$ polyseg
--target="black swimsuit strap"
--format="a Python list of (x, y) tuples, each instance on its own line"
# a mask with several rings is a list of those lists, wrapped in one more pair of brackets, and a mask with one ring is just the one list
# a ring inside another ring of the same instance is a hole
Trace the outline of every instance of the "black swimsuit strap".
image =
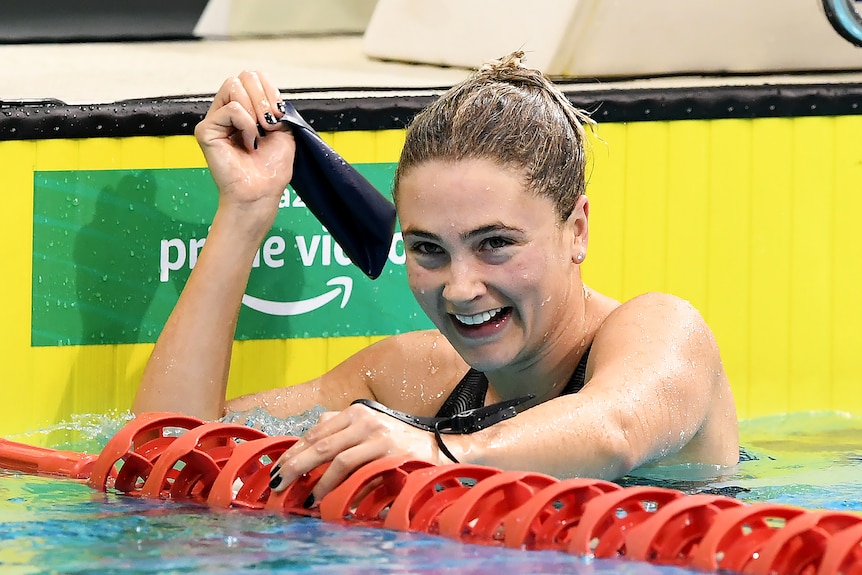
[(484, 405), (488, 385), (488, 381), (484, 373), (470, 368), (467, 373), (456, 386), (438, 411), (436, 417), (451, 417), (459, 413)]
[[(470, 368), (467, 373), (457, 385), (436, 414), (436, 417), (451, 417), (468, 410), (483, 407), (488, 386), (488, 380), (484, 373)], [(579, 392), (585, 384), (586, 365), (590, 351), (588, 346), (561, 395), (573, 394)]]
[(578, 393), (583, 387), (586, 381), (586, 367), (591, 347), (588, 347), (582, 357), (575, 369), (568, 383), (561, 393), (561, 395), (565, 395)]

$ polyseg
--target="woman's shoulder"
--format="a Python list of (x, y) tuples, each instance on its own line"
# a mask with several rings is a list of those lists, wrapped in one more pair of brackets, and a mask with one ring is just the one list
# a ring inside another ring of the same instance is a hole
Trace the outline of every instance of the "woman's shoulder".
[(686, 324), (691, 322), (703, 325), (704, 321), (699, 311), (690, 301), (672, 294), (661, 292), (647, 292), (622, 302), (615, 302), (607, 314), (605, 319), (602, 323), (603, 327), (608, 323), (612, 326), (619, 322), (631, 323), (633, 319), (638, 323), (661, 321), (672, 319), (679, 320), (685, 320)]
[(390, 336), (371, 345), (359, 353), (367, 375), (368, 387), (379, 401), (390, 407), (418, 414), (436, 409), (467, 371), (469, 367), (443, 335), (438, 330), (423, 330)]
[(687, 350), (703, 352), (717, 356), (717, 349), (713, 334), (700, 312), (690, 301), (672, 294), (660, 292), (649, 292), (637, 296), (618, 304), (603, 317), (594, 337), (595, 347), (601, 348), (610, 347), (619, 351), (621, 347), (650, 348), (664, 348), (664, 352)]
[(444, 336), (436, 329), (412, 331), (386, 337), (365, 348), (362, 353), (376, 360), (384, 360), (388, 363), (403, 363), (409, 365), (432, 362), (450, 362), (455, 358), (461, 359), (455, 350)]

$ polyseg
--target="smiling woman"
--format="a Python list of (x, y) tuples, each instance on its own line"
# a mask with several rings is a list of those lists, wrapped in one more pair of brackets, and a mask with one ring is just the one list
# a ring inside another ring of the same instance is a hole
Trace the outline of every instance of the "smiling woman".
[[(256, 254), (275, 217), (284, 188), (293, 176), (295, 145), (292, 133), (277, 121), (285, 111), (279, 93), (262, 73), (245, 72), (225, 82), (195, 133), (219, 190), (219, 206), (204, 249), (152, 353), (134, 404), (134, 411), (179, 411), (209, 419), (258, 406), (277, 416), (295, 415), (318, 404), (330, 410), (316, 426), (276, 461), (271, 486), (278, 491), (322, 463), (331, 462), (307, 503), (312, 505), (360, 465), (387, 455), (401, 454), (438, 463), (455, 460), (568, 477), (617, 478), (644, 464), (695, 462), (729, 467), (738, 461), (738, 437), (735, 405), (713, 334), (689, 303), (667, 294), (651, 293), (621, 303), (583, 284), (580, 270), (589, 246), (589, 202), (585, 192), (585, 125), (592, 124), (540, 72), (521, 66), (521, 53), (491, 63), (451, 89), (417, 117), (410, 126), (395, 179), (394, 196), (402, 227), (410, 289), (436, 329), (402, 334), (379, 341), (312, 381), (225, 401), (225, 392), (237, 314)], [(436, 418), (464, 423), (461, 434), (440, 435)]]

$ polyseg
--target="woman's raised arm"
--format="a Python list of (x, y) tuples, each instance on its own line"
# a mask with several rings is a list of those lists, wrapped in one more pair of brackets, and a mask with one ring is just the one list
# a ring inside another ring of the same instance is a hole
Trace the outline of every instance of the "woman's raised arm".
[(292, 135), (278, 119), (282, 116), (283, 102), (276, 88), (263, 74), (247, 71), (224, 82), (205, 117), (194, 131), (219, 192), (218, 208), (201, 254), (177, 303), (160, 335), (147, 365), (133, 405), (133, 412), (176, 411), (208, 419), (222, 416), (233, 340), (239, 310), (256, 251), (275, 219), (280, 199), (292, 176), (295, 147)]

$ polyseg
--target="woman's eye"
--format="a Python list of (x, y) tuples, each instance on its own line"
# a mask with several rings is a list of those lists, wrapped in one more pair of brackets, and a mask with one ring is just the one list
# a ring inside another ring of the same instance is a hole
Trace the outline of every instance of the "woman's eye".
[(410, 245), (410, 250), (415, 253), (422, 255), (436, 255), (442, 253), (442, 248), (435, 244), (427, 242), (417, 242)]
[(509, 240), (501, 237), (493, 237), (487, 239), (483, 241), (483, 247), (487, 249), (492, 249), (494, 250), (504, 248), (512, 244)]

